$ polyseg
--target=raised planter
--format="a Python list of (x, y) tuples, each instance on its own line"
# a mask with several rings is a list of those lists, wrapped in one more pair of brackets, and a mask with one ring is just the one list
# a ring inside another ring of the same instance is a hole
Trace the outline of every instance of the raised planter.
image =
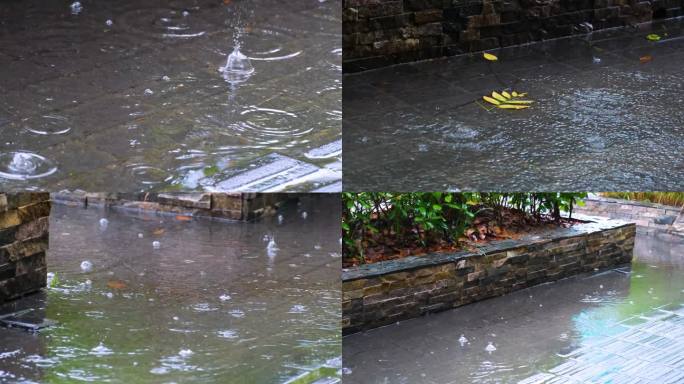
[(46, 252), (48, 248), (49, 215), (51, 206), (49, 193), (0, 193), (0, 304), (36, 291), (46, 286), (47, 273), (46, 260)]
[(575, 225), (571, 228), (560, 228), (535, 234), (516, 240), (494, 241), (482, 247), (479, 253), (463, 252), (434, 254), (387, 261), (345, 269), (342, 274), (343, 286), (342, 318), (343, 335), (381, 326), (433, 312), (441, 311), (539, 284), (558, 280), (570, 276), (625, 264), (631, 262), (636, 231), (635, 224), (621, 221), (589, 217), (578, 217), (589, 222)]

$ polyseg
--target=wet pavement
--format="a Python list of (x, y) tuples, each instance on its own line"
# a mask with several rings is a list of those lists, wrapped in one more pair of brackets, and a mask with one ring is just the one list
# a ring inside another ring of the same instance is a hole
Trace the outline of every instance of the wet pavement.
[(340, 308), (340, 286), (339, 197), (320, 195), (292, 203), (278, 210), (283, 222), (277, 216), (251, 223), (180, 219), (171, 216), (57, 206), (52, 209), (48, 270), (56, 275), (53, 288), (2, 308), (3, 312), (35, 306), (36, 310), (25, 316), (56, 321), (56, 325), (33, 334), (17, 329), (0, 328), (0, 382), (70, 382), (74, 381), (282, 383), (291, 379), (300, 384), (327, 377), (328, 383), (339, 382), (341, 361)]
[[(94, 190), (214, 190), (228, 188), (244, 191), (294, 190), (341, 190), (341, 12), (339, 2), (311, 0), (282, 1), (270, 0), (238, 0), (225, 2), (204, 0), (82, 1), (80, 8), (64, 2), (29, 1), (5, 3), (0, 9), (0, 145), (0, 178), (6, 190), (36, 187), (54, 190), (60, 188)], [(230, 54), (241, 59), (224, 72)]]
[(614, 383), (681, 383), (684, 376), (684, 239), (638, 236), (635, 246), (635, 261), (632, 266), (568, 279), (535, 287), (448, 311), (345, 337), (343, 341), (344, 383), (353, 383)]
[[(444, 190), (490, 191), (511, 190), (681, 190), (684, 186), (684, 113), (682, 109), (684, 80), (681, 64), (684, 60), (684, 18), (634, 28), (598, 31), (593, 34), (492, 51), (500, 59), (496, 62), (486, 61), (478, 54), (400, 65), (344, 77), (344, 106), (345, 190), (359, 191), (376, 190), (415, 191)], [(529, 93), (527, 97), (535, 102), (528, 110), (485, 109), (482, 96), (506, 89)], [(646, 36), (652, 33), (660, 35), (660, 41), (649, 41)]]

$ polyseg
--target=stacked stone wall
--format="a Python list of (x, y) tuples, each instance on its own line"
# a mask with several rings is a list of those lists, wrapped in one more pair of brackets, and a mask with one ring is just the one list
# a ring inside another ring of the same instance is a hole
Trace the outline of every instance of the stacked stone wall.
[(49, 241), (49, 217), (51, 206), (49, 193), (0, 193), (0, 303), (14, 299), (39, 290), (46, 286), (47, 274), (46, 257)]
[(345, 73), (375, 68), (397, 63), (466, 53), (522, 44), (531, 42), (577, 34), (587, 33), (588, 27), (582, 23), (589, 23), (594, 30), (630, 25), (650, 21), (656, 18), (671, 18), (684, 14), (684, 0), (655, 0), (651, 1), (633, 0), (343, 0), (343, 65)]

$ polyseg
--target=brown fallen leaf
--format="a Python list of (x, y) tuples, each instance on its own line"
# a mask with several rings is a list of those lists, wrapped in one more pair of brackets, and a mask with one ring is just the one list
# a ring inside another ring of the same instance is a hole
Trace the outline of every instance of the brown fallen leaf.
[(175, 218), (176, 220), (181, 221), (191, 221), (192, 219), (192, 217), (191, 216), (183, 215), (176, 215)]
[(107, 283), (107, 286), (112, 289), (116, 289), (118, 290), (126, 288), (126, 284), (124, 282), (116, 280), (112, 280)]
[(158, 228), (153, 231), (153, 234), (158, 236), (163, 234), (166, 231), (162, 228)]
[(653, 60), (651, 55), (647, 55), (640, 57), (640, 59), (639, 59), (641, 63), (647, 63)]

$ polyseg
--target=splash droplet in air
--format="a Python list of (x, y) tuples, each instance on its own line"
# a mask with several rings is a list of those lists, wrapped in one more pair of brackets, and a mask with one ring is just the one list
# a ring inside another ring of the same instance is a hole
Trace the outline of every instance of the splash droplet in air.
[(241, 83), (246, 81), (255, 71), (248, 57), (241, 53), (238, 46), (236, 46), (231, 54), (228, 56), (226, 65), (218, 69), (222, 73), (225, 80), (232, 85)]

